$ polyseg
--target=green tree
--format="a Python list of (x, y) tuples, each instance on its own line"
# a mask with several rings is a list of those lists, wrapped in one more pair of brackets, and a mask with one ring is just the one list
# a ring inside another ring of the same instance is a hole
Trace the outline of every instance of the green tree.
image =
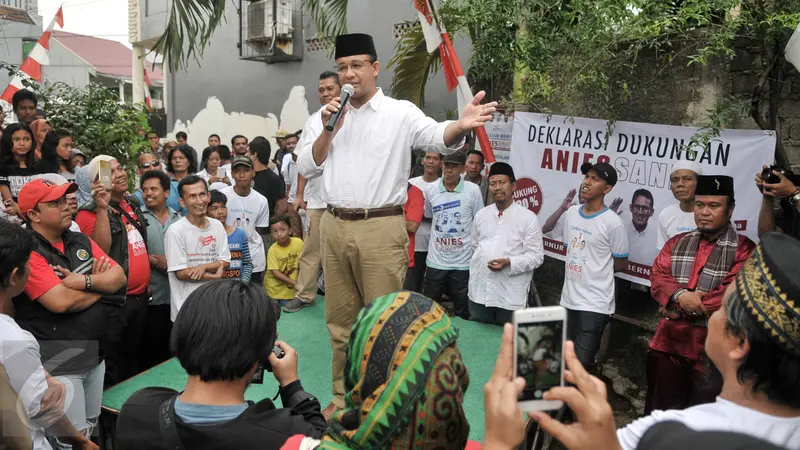
[(118, 94), (99, 84), (91, 83), (84, 88), (78, 88), (62, 83), (55, 84), (39, 91), (43, 107), (47, 114), (48, 119), (54, 127), (69, 129), (73, 135), (74, 146), (85, 152), (90, 158), (100, 154), (112, 156), (122, 165), (132, 167), (136, 164), (128, 164), (137, 153), (148, 148), (148, 143), (141, 137), (141, 131), (149, 129), (147, 111), (140, 105), (120, 104)]

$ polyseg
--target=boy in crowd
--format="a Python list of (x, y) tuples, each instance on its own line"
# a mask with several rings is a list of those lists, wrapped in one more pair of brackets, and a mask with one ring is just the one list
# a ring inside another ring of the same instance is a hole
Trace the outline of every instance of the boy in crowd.
[(170, 289), (171, 319), (174, 324), (180, 308), (190, 294), (205, 282), (222, 278), (230, 263), (230, 254), (225, 227), (215, 219), (206, 217), (209, 199), (207, 185), (203, 179), (194, 175), (190, 175), (181, 180), (178, 187), (181, 205), (188, 209), (188, 214), (168, 228), (165, 235), (165, 250)]
[(295, 298), (295, 286), (299, 271), (299, 260), (303, 245), (303, 240), (292, 236), (291, 229), (291, 222), (289, 216), (278, 216), (270, 220), (270, 230), (273, 243), (268, 252), (267, 273), (264, 285), (269, 297), (279, 302), (282, 307)]
[(251, 280), (259, 285), (263, 284), (264, 274), (266, 267), (266, 262), (264, 246), (262, 235), (269, 233), (269, 207), (267, 199), (252, 188), (255, 173), (252, 160), (245, 156), (236, 156), (232, 164), (232, 176), (234, 180), (234, 185), (222, 190), (227, 199), (227, 208), (230, 214), (227, 216), (226, 225), (239, 227), (243, 228), (248, 237), (248, 243), (253, 265)]
[(564, 214), (563, 240), (567, 249), (565, 275), (560, 304), (567, 309), (568, 319), (567, 337), (575, 343), (575, 350), (581, 363), (587, 367), (593, 365), (603, 332), (615, 310), (614, 273), (626, 269), (629, 248), (625, 225), (616, 213), (604, 203), (605, 196), (609, 194), (617, 182), (617, 171), (609, 163), (600, 162), (595, 164), (586, 163), (580, 167), (584, 177), (581, 187), (581, 197), (585, 203), (570, 207)]
[(234, 227), (226, 224), (228, 212), (227, 207), (227, 196), (218, 191), (214, 190), (210, 192), (210, 201), (207, 212), (208, 217), (218, 220), (224, 225), (228, 238), (228, 244), (231, 256), (231, 262), (229, 268), (223, 275), (223, 279), (233, 279), (240, 280), (246, 283), (250, 283), (253, 267), (249, 249), (247, 233), (243, 229)]

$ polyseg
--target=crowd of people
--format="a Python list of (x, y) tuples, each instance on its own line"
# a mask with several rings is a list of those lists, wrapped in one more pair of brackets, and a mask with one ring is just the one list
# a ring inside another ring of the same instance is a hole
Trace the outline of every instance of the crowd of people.
[[(797, 269), (800, 192), (789, 173), (776, 170), (777, 184), (755, 176), (765, 198), (759, 221), (760, 245), (737, 233), (731, 221), (736, 201), (731, 177), (703, 173), (698, 163), (675, 163), (669, 183), (677, 203), (658, 214), (658, 245), (652, 267), (651, 292), (662, 317), (646, 357), (647, 391), (645, 417), (616, 432), (604, 384), (591, 375), (603, 333), (615, 310), (615, 273), (626, 269), (628, 254), (638, 246), (616, 210), (620, 204), (605, 205), (617, 181), (617, 171), (609, 163), (583, 164), (581, 186), (542, 224), (534, 213), (513, 201), (516, 179), (512, 166), (499, 162), (486, 169), (482, 152), (466, 148), (470, 133), (491, 119), (497, 105), (478, 93), (456, 121), (435, 122), (410, 103), (390, 98), (375, 84), (380, 67), (371, 36), (354, 33), (336, 38), (336, 71), (319, 74), (319, 108), (298, 132), (277, 131), (275, 153), (267, 137), (233, 136), (229, 147), (214, 133), (201, 153), (189, 146), (184, 131), (165, 141), (154, 130), (143, 134), (151, 149), (137, 155), (134, 180), (115, 157), (99, 154), (90, 159), (73, 147), (70, 131), (53, 128), (39, 109), (35, 93), (21, 89), (12, 100), (17, 122), (5, 127), (0, 138), (0, 194), (4, 198), (0, 231), (0, 359), (11, 389), (23, 407), (24, 433), (11, 436), (32, 448), (94, 448), (103, 390), (175, 356), (190, 377), (183, 391), (151, 387), (131, 395), (120, 413), (115, 444), (121, 448), (473, 448), (462, 404), (469, 382), (452, 317), (506, 327), (494, 374), (485, 387), (486, 449), (517, 448), (524, 438), (525, 423), (516, 401), (527, 380), (513, 375), (512, 312), (527, 307), (533, 271), (544, 262), (543, 234), (562, 240), (567, 250), (560, 304), (567, 310), (567, 342), (532, 345), (529, 378), (544, 376), (563, 353), (570, 387), (553, 387), (544, 398), (566, 402), (575, 416), (567, 425), (539, 412), (530, 416), (569, 449), (632, 449), (653, 439), (662, 422), (682, 422), (694, 431), (735, 431), (787, 448), (800, 450), (800, 274)], [(296, 351), (276, 336), (279, 316), (314, 306), (319, 285), (324, 288), (326, 323), (332, 346), (332, 402), (325, 407), (299, 383)], [(266, 399), (254, 404), (244, 401), (245, 388), (268, 365), (279, 384), (283, 409)], [(640, 192), (632, 199), (633, 230), (652, 215), (652, 197)], [(347, 105), (339, 102), (343, 82), (355, 88)], [(421, 154), (422, 174), (414, 177), (412, 154)], [(13, 423), (4, 416), (3, 436)]]

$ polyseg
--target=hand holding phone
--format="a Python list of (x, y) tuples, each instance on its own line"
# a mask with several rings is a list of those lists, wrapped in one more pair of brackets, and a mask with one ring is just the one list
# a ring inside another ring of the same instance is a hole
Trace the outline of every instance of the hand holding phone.
[(566, 338), (566, 309), (559, 306), (522, 309), (515, 311), (513, 316), (514, 334), (514, 376), (525, 379), (525, 388), (520, 397), (520, 408), (524, 411), (539, 411), (560, 409), (564, 403), (558, 400), (544, 400), (544, 394), (551, 388), (564, 385), (564, 362), (563, 351)]

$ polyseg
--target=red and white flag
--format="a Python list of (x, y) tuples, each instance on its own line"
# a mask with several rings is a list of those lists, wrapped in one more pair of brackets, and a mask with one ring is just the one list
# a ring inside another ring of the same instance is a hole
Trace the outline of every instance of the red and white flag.
[[(435, 10), (430, 0), (413, 0), (417, 11), (426, 43), (428, 52), (432, 53), (439, 49), (444, 73), (448, 90), (452, 93), (457, 87), (458, 111), (460, 116), (468, 102), (472, 101), (474, 96), (461, 66), (449, 36), (444, 27), (435, 15)], [(477, 128), (476, 133), (480, 149), (483, 151), (486, 162), (491, 163), (495, 161), (494, 155), (485, 128)]]
[(144, 90), (145, 104), (149, 107), (151, 107), (151, 97), (150, 86), (152, 86), (145, 63), (144, 72), (144, 81), (145, 79)]
[(22, 80), (26, 78), (35, 80), (41, 83), (43, 82), (42, 69), (42, 65), (49, 65), (49, 44), (53, 29), (56, 23), (63, 29), (63, 6), (58, 9), (58, 11), (36, 44), (20, 67), (18, 72), (11, 80), (0, 98), (6, 102), (11, 103), (13, 95), (18, 91), (25, 88)]

